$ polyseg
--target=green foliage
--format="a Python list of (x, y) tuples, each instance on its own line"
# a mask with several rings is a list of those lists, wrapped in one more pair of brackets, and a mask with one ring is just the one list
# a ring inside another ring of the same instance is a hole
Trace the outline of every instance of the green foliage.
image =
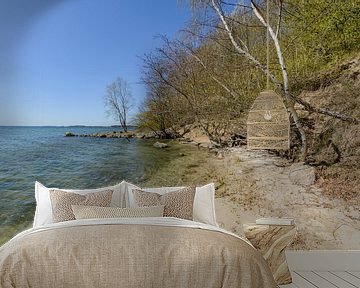
[[(181, 129), (188, 125), (196, 124), (214, 141), (221, 143), (227, 135), (243, 129), (248, 109), (256, 96), (266, 85), (265, 75), (242, 55), (237, 52), (214, 13), (198, 13), (203, 15), (202, 22), (186, 28), (179, 38), (171, 41), (163, 37), (163, 45), (153, 53), (145, 56), (143, 81), (147, 84), (148, 94), (141, 113), (138, 116), (139, 125), (155, 130)], [(315, 79), (318, 72), (330, 64), (359, 49), (360, 41), (360, 2), (356, 0), (284, 0), (279, 34), (281, 47), (288, 71), (291, 91), (297, 93), (307, 88), (316, 87), (317, 83), (308, 79)], [(234, 37), (237, 41), (246, 43), (249, 53), (262, 63), (266, 63), (266, 31), (249, 7), (239, 6), (227, 19)], [(270, 71), (280, 79), (281, 75), (275, 49), (271, 42), (270, 53)], [(271, 3), (270, 21), (273, 28), (277, 28), (279, 5), (277, 0)], [(256, 4), (264, 9), (266, 1), (260, 0)], [(222, 11), (228, 11), (236, 6), (222, 7)], [(204, 10), (206, 5), (199, 8)], [(220, 2), (224, 6), (226, 2)]]
[(307, 47), (312, 49), (314, 53), (326, 60), (332, 59), (337, 56), (359, 48), (360, 38), (360, 2), (352, 0), (342, 1), (344, 0), (318, 0), (296, 1), (292, 0), (288, 2), (293, 8), (291, 13), (289, 26), (293, 28), (293, 32), (295, 36), (299, 36), (298, 40), (302, 42)]
[[(360, 41), (360, 2), (356, 0), (300, 0), (287, 0), (285, 3), (285, 22), (287, 33), (286, 38), (291, 39), (295, 42), (293, 47), (297, 50), (298, 55), (307, 57), (307, 59), (298, 59), (298, 61), (303, 62), (309, 61), (322, 64), (338, 60), (343, 56), (359, 49)], [(304, 63), (306, 67), (310, 63)]]

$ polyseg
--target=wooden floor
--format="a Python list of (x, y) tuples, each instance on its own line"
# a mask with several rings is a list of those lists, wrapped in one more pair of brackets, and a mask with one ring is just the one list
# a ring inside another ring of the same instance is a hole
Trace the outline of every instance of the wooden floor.
[(290, 251), (286, 253), (289, 266), (293, 279), (293, 284), (279, 286), (282, 288), (360, 288), (360, 251)]

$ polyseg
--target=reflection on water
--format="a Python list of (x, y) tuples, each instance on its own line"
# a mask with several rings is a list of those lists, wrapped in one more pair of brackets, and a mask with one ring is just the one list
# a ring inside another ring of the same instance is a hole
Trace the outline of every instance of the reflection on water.
[(93, 188), (115, 184), (124, 179), (137, 183), (145, 182), (147, 176), (179, 155), (180, 150), (189, 149), (174, 143), (168, 149), (162, 150), (152, 147), (154, 141), (148, 140), (105, 139), (101, 138), (63, 137), (66, 130), (78, 134), (111, 131), (116, 128), (102, 127), (0, 127), (0, 244), (7, 240), (15, 234), (31, 225), (35, 208), (34, 189), (34, 182), (39, 181), (49, 187), (56, 187), (72, 189), (77, 188)]

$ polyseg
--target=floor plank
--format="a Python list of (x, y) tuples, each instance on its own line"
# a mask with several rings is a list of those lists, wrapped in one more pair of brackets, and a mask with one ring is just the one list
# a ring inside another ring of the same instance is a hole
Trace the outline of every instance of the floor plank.
[(360, 288), (360, 278), (357, 277), (347, 272), (343, 271), (340, 271), (336, 272), (329, 272), (339, 277), (345, 281), (355, 286)]
[(299, 272), (293, 272), (292, 276), (294, 284), (299, 287), (304, 288), (320, 288), (314, 285), (299, 274), (297, 273)]
[[(286, 254), (293, 280), (293, 284), (278, 286), (282, 288), (360, 288), (360, 250), (354, 251), (291, 251)], [(351, 271), (355, 269), (358, 271)]]
[(326, 250), (321, 250), (303, 251), (297, 250), (299, 251), (286, 251), (286, 256), (289, 267), (291, 271), (344, 271), (359, 270), (360, 264), (360, 250), (345, 251), (337, 250), (332, 251)]
[(351, 284), (350, 284), (337, 276), (329, 272), (319, 271), (314, 272), (314, 273), (326, 279), (330, 282), (337, 286), (337, 287), (346, 288), (353, 288), (355, 287)]
[(360, 278), (360, 272), (358, 271), (349, 271), (347, 272), (353, 275), (358, 278)]
[(310, 282), (315, 286), (321, 288), (339, 288), (327, 280), (323, 278), (311, 271), (303, 271), (301, 272), (297, 272), (298, 274)]

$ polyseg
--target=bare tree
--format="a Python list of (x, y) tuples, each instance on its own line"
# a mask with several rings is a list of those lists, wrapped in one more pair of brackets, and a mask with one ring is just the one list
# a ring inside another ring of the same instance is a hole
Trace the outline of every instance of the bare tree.
[(117, 79), (106, 87), (106, 92), (104, 98), (105, 105), (108, 115), (114, 116), (114, 119), (119, 121), (121, 127), (123, 128), (124, 132), (128, 132), (128, 124), (127, 124), (129, 112), (132, 106), (132, 102), (133, 98), (129, 84), (125, 80), (119, 77)]

